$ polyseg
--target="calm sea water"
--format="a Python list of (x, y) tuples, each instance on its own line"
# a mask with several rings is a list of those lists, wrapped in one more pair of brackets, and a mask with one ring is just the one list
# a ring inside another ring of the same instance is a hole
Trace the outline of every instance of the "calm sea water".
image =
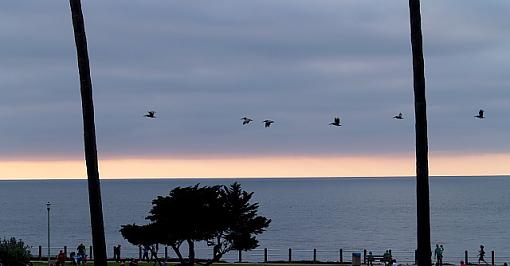
[[(260, 214), (272, 219), (271, 227), (259, 237), (261, 244), (260, 248), (243, 256), (247, 260), (262, 261), (262, 248), (269, 248), (269, 260), (287, 260), (288, 248), (293, 248), (293, 259), (311, 259), (314, 247), (318, 250), (318, 260), (338, 260), (340, 247), (344, 250), (344, 258), (349, 261), (351, 252), (367, 249), (380, 253), (390, 248), (400, 261), (411, 261), (416, 244), (416, 207), (414, 178), (374, 178), (352, 179), (332, 179), (209, 179), (107, 180), (102, 181), (103, 206), (107, 244), (110, 252), (113, 245), (122, 244), (125, 256), (137, 254), (137, 248), (127, 243), (119, 233), (120, 224), (145, 223), (144, 218), (151, 207), (151, 200), (159, 195), (163, 195), (176, 186), (185, 186), (200, 183), (204, 185), (240, 182), (244, 189), (254, 192), (254, 200), (260, 203)], [(510, 177), (430, 177), (431, 212), (431, 242), (445, 245), (445, 261), (457, 262), (462, 258), (465, 250), (469, 250), (473, 261), (479, 244), (485, 244), (487, 251), (496, 250), (497, 261), (510, 261)], [(47, 245), (47, 213), (45, 203), (51, 201), (51, 244), (56, 254), (59, 248), (66, 245), (73, 249), (81, 242), (91, 245), (87, 187), (85, 180), (59, 181), (0, 181), (0, 237), (17, 237), (34, 247)], [(198, 250), (199, 256), (207, 256), (209, 249), (202, 247)], [(227, 260), (235, 260), (237, 254), (229, 254)]]

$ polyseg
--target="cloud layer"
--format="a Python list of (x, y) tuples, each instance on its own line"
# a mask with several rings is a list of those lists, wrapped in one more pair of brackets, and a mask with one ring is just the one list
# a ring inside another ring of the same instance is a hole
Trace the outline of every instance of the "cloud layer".
[[(104, 158), (135, 157), (238, 156), (412, 154), (414, 147), (414, 128), (408, 10), (406, 1), (371, 0), (193, 1), (110, 1), (88, 0), (83, 3), (93, 78), (99, 153)], [(476, 153), (508, 153), (510, 149), (507, 139), (510, 114), (508, 80), (510, 48), (508, 12), (510, 5), (509, 1), (431, 0), (422, 3), (422, 7), (429, 113), (430, 148), (432, 152), (457, 154)], [(0, 2), (0, 85), (2, 93), (0, 100), (0, 159), (28, 158), (78, 158), (82, 156), (81, 109), (76, 59), (68, 2), (27, 0)], [(328, 126), (334, 116), (341, 116), (343, 127), (334, 128)], [(150, 120), (141, 117), (149, 109), (157, 110), (158, 119)], [(479, 122), (473, 117), (480, 108), (485, 109), (488, 118)], [(248, 127), (240, 126), (242, 116), (252, 117), (256, 121)], [(264, 129), (260, 122), (266, 118), (277, 121), (272, 128)], [(407, 119), (399, 122), (390, 118), (401, 111)]]

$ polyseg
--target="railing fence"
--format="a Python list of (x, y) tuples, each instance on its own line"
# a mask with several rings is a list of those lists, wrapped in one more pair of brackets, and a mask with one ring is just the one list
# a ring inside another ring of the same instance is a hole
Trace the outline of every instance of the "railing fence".
[[(323, 263), (328, 262), (330, 263), (351, 264), (352, 253), (360, 253), (362, 257), (362, 263), (367, 265), (368, 253), (370, 251), (375, 255), (382, 255), (385, 251), (376, 250), (348, 250), (340, 248), (335, 250), (319, 249), (277, 249), (262, 248), (250, 250), (246, 252), (236, 251), (231, 251), (223, 256), (221, 260), (232, 263), (242, 263), (246, 262), (259, 263), (279, 262), (284, 263), (292, 262)], [(463, 255), (446, 256), (442, 262), (456, 265), (462, 260), (468, 264), (478, 264), (478, 258), (477, 253), (474, 255), (466, 250)], [(398, 263), (407, 264), (414, 264), (416, 260), (416, 256), (415, 251), (395, 251), (389, 250)], [(126, 259), (131, 258), (142, 259), (143, 253), (141, 246), (123, 246), (121, 250), (121, 258)], [(177, 260), (172, 248), (165, 246), (157, 248), (157, 254), (158, 258), (166, 260)], [(490, 256), (487, 260), (488, 265), (503, 265), (504, 262), (510, 261), (510, 256), (496, 255), (496, 251), (491, 251)], [(33, 260), (47, 260), (47, 247), (41, 246), (31, 247), (31, 252)], [(64, 247), (51, 247), (50, 252), (53, 260), (61, 250), (68, 259), (70, 252), (76, 252), (74, 248)], [(195, 248), (198, 259), (206, 259), (212, 257), (212, 248)], [(92, 246), (89, 246), (87, 251), (88, 259), (93, 260), (94, 256)], [(113, 246), (106, 253), (113, 255)], [(114, 256), (107, 256), (111, 261)], [(151, 258), (150, 252), (148, 257)]]

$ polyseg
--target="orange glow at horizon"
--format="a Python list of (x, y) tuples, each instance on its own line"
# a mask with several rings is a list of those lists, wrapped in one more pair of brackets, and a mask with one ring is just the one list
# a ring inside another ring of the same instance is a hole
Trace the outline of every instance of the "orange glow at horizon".
[[(277, 177), (372, 177), (395, 176), (415, 176), (415, 160), (413, 156), (282, 156), (280, 157), (267, 157), (211, 159), (112, 159), (100, 161), (100, 174), (102, 178), (193, 178), (206, 177), (210, 178)], [(501, 175), (510, 174), (510, 154), (482, 154), (480, 155), (463, 155), (455, 156), (439, 155), (430, 157), (430, 175)], [(53, 161), (0, 161), (0, 179), (82, 179), (86, 177), (86, 173), (84, 161), (78, 160), (57, 160)]]

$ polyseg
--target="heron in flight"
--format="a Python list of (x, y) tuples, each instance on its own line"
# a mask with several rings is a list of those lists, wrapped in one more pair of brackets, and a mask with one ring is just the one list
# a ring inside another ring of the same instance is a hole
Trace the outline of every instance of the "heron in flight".
[(157, 112), (153, 111), (147, 111), (147, 114), (144, 115), (144, 117), (150, 118), (154, 118), (152, 119), (156, 118), (155, 113)]
[(402, 117), (404, 116), (402, 115), (404, 114), (400, 113), (392, 118), (400, 120), (405, 118)]
[(270, 127), (273, 122), (274, 124), (274, 121), (270, 120), (265, 120), (263, 121), (264, 125), (265, 128), (269, 128)]
[(241, 118), (241, 120), (243, 120), (243, 123), (241, 124), (246, 125), (253, 121), (252, 119), (245, 117)]
[(480, 109), (478, 115), (474, 116), (475, 117), (481, 119), (485, 118), (484, 115), (484, 110)]
[(330, 125), (339, 127), (337, 126), (341, 126), (340, 122), (340, 118), (339, 117), (335, 117), (334, 120), (334, 122), (329, 124)]

